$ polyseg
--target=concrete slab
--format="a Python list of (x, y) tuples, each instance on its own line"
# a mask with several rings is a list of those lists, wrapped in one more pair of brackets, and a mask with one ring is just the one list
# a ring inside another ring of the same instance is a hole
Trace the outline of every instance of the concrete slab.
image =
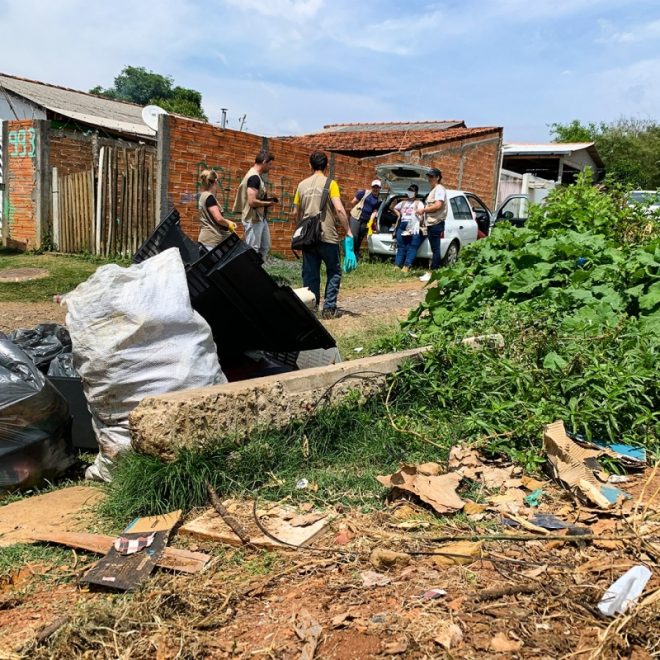
[(282, 428), (293, 420), (302, 418), (308, 414), (327, 390), (334, 385), (331, 402), (335, 404), (344, 400), (350, 392), (358, 391), (363, 401), (383, 388), (387, 375), (394, 372), (406, 361), (419, 359), (426, 349), (413, 349), (407, 351), (392, 353), (279, 375), (172, 393), (145, 398), (129, 416), (133, 447), (138, 451), (160, 457), (164, 460), (172, 460), (179, 448), (199, 448), (220, 437), (245, 437), (257, 427)]

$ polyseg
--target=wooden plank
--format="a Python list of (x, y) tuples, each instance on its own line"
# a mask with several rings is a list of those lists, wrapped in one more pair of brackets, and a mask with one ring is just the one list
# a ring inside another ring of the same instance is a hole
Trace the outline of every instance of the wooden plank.
[(118, 202), (117, 197), (118, 193), (117, 182), (117, 152), (116, 148), (111, 148), (111, 154), (109, 175), (110, 177), (110, 211), (107, 247), (106, 255), (115, 254), (116, 230), (116, 222), (118, 206)]
[(59, 210), (59, 192), (58, 169), (55, 167), (52, 168), (52, 180), (51, 195), (52, 199), (51, 203), (53, 224), (53, 242), (59, 249), (60, 233)]
[(86, 225), (87, 229), (87, 243), (89, 254), (95, 254), (95, 213), (94, 184), (94, 172), (93, 168), (87, 171), (87, 193), (88, 197), (87, 202), (87, 212), (88, 216)]
[(63, 211), (63, 215), (65, 226), (65, 252), (70, 252), (71, 250), (70, 216), (70, 177), (68, 176), (63, 177), (63, 203), (64, 207)]
[[(308, 526), (294, 526), (285, 518), (294, 511), (284, 507), (279, 507), (272, 511), (272, 515), (266, 515), (262, 521), (263, 526), (274, 536), (285, 543), (279, 543), (263, 534), (255, 524), (251, 514), (251, 506), (244, 507), (239, 503), (229, 501), (224, 503), (234, 517), (248, 533), (250, 544), (257, 547), (269, 549), (281, 549), (289, 547), (286, 543), (298, 546), (304, 546), (308, 544), (325, 530), (331, 520), (327, 516)], [(182, 526), (179, 530), (180, 535), (202, 540), (209, 540), (235, 546), (239, 546), (243, 544), (241, 540), (217, 512), (213, 509), (208, 509), (203, 514)]]
[[(31, 538), (36, 541), (54, 543), (88, 551), (98, 554), (105, 554), (109, 552), (116, 537), (109, 535), (92, 534), (83, 532), (49, 532), (37, 531), (32, 534)], [(207, 565), (212, 558), (209, 554), (174, 548), (166, 547), (163, 554), (157, 562), (158, 567), (189, 574), (200, 573)]]
[(94, 248), (93, 253), (97, 255), (102, 254), (101, 248), (102, 222), (104, 203), (104, 177), (105, 167), (106, 147), (101, 147), (99, 155), (99, 167), (96, 188), (96, 205), (94, 219)]
[(40, 495), (34, 495), (0, 507), (0, 547), (18, 543), (29, 542), (33, 534), (37, 532), (82, 531), (89, 524), (94, 522), (95, 516), (93, 509), (105, 497), (102, 490), (88, 486), (74, 486), (64, 488)]
[(137, 518), (123, 531), (120, 537), (130, 540), (153, 535), (153, 540), (149, 546), (138, 552), (126, 555), (120, 553), (113, 545), (106, 555), (81, 578), (81, 582), (121, 591), (129, 591), (135, 589), (151, 574), (165, 550), (172, 529), (180, 519), (181, 511), (177, 511), (166, 515), (143, 518)]

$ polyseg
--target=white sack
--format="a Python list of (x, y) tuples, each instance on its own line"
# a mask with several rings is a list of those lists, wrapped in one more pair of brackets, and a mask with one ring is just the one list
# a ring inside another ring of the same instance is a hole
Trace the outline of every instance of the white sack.
[(100, 449), (96, 463), (87, 470), (86, 478), (110, 480), (108, 468), (117, 454), (130, 446), (128, 415), (144, 397), (227, 382), (219, 363), (210, 327), (203, 318), (192, 309), (183, 265), (178, 249), (172, 248), (139, 264), (126, 268), (113, 264), (101, 267), (92, 276), (64, 298), (67, 309), (66, 324), (71, 335), (75, 368), (82, 379)]

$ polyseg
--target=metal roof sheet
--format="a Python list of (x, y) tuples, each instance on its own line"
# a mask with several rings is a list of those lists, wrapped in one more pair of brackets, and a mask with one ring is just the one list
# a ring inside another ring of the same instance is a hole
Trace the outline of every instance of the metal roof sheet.
[(102, 128), (114, 131), (133, 135), (153, 140), (157, 133), (142, 121), (142, 107), (136, 104), (105, 98), (80, 91), (16, 77), (0, 73), (0, 85), (13, 94), (20, 96), (39, 106), (66, 117)]

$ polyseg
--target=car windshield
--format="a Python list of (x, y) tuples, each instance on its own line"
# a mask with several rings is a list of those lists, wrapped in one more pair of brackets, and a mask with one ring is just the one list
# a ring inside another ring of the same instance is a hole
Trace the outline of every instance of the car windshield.
[(629, 197), (630, 201), (635, 203), (647, 205), (660, 205), (660, 192), (656, 191), (634, 191), (629, 193)]

